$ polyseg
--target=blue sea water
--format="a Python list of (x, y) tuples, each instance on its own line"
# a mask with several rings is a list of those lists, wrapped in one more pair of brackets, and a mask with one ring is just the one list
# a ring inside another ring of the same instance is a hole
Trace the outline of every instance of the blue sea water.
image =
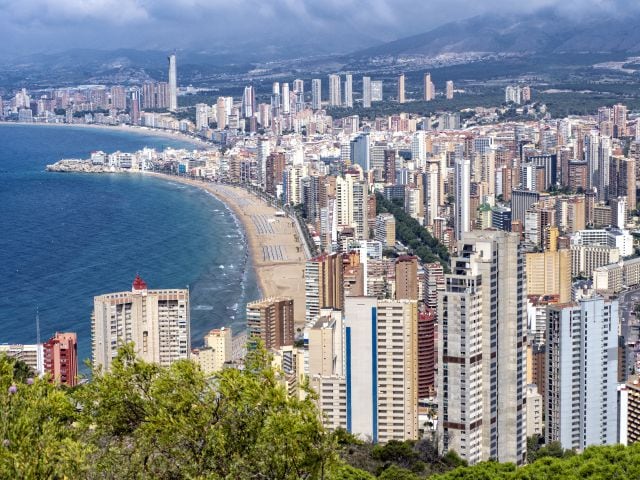
[(58, 330), (78, 332), (80, 359), (91, 358), (90, 322), (93, 295), (130, 289), (134, 275), (138, 272), (151, 288), (190, 288), (192, 345), (200, 345), (204, 334), (211, 328), (230, 325), (237, 331), (244, 329), (244, 311), (246, 303), (260, 297), (254, 272), (245, 254), (246, 246), (241, 226), (224, 204), (200, 189), (139, 174), (77, 174), (44, 172), (45, 166), (62, 158), (86, 158), (92, 150), (115, 151), (135, 151), (146, 146), (161, 149), (167, 146), (194, 148), (181, 141), (130, 132), (67, 127), (0, 125), (0, 343), (36, 343), (36, 309), (39, 309), (41, 338), (46, 339)]

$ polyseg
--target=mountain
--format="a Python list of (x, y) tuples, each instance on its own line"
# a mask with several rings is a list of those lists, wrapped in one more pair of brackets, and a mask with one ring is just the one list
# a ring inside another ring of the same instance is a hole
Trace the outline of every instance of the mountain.
[(411, 55), (434, 56), (447, 53), (485, 52), (490, 53), (585, 53), (618, 52), (631, 53), (640, 52), (640, 31), (637, 27), (640, 21), (640, 15), (634, 14), (621, 18), (608, 16), (595, 18), (577, 18), (558, 13), (556, 10), (547, 9), (526, 15), (500, 15), (486, 14), (459, 21), (447, 23), (425, 33), (415, 35), (355, 52), (354, 57), (365, 57)]

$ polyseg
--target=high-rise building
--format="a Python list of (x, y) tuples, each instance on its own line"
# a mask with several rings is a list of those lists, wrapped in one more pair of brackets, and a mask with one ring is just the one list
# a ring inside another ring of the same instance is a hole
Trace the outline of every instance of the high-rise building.
[(321, 79), (312, 79), (312, 110), (320, 110), (322, 102), (321, 93)]
[(363, 108), (371, 108), (372, 96), (371, 78), (367, 76), (363, 76), (362, 80), (363, 88)]
[(250, 85), (245, 87), (243, 92), (242, 103), (241, 114), (243, 118), (249, 118), (253, 116), (256, 112), (256, 104), (255, 91), (254, 86)]
[[(370, 98), (371, 102), (382, 101), (383, 99), (383, 80), (370, 80)], [(363, 79), (364, 82), (364, 76)]]
[(340, 107), (342, 103), (341, 84), (341, 80), (339, 75), (333, 74), (329, 76), (329, 105), (333, 107)]
[(549, 248), (542, 252), (533, 252), (525, 254), (527, 278), (527, 293), (530, 295), (559, 295), (559, 303), (565, 303), (571, 301), (571, 250), (567, 248), (557, 249), (557, 227), (552, 227), (552, 235), (553, 239)]
[(347, 108), (353, 108), (353, 83), (352, 74), (345, 74), (344, 93), (344, 106)]
[(357, 436), (381, 443), (396, 440), (416, 439), (418, 435), (417, 402), (418, 398), (417, 377), (417, 319), (418, 315), (417, 302), (405, 300), (380, 300), (370, 297), (346, 297), (345, 302), (345, 359), (347, 430)]
[(334, 253), (332, 254), (324, 254), (306, 262), (305, 271), (305, 295), (306, 303), (305, 307), (306, 313), (305, 321), (307, 326), (311, 326), (317, 321), (321, 309), (327, 308), (339, 310), (343, 309), (344, 300), (343, 271), (342, 255)]
[(140, 91), (135, 88), (131, 91), (130, 106), (130, 112), (131, 124), (135, 125), (139, 124), (140, 118)]
[(438, 433), (443, 451), (453, 450), (471, 464), (490, 459), (502, 462), (524, 463), (526, 454), (525, 391), (526, 372), (525, 355), (526, 343), (525, 274), (518, 234), (486, 230), (468, 232), (458, 243), (458, 256), (451, 259), (451, 274), (446, 275), (446, 291), (439, 294), (438, 317), (438, 342), (442, 347), (438, 352)]
[(196, 111), (196, 129), (199, 130), (206, 128), (208, 128), (209, 122), (208, 124), (209, 116), (209, 108), (207, 104), (202, 103), (198, 103), (195, 107)]
[(431, 101), (435, 99), (435, 90), (433, 82), (432, 82), (430, 73), (424, 73), (424, 101)]
[(282, 184), (283, 178), (283, 174), (285, 167), (285, 155), (281, 152), (273, 152), (267, 156), (265, 170), (266, 170), (265, 187), (265, 192), (270, 195), (275, 196), (277, 192), (277, 186)]
[(75, 333), (69, 332), (67, 333), (57, 333), (50, 339), (43, 344), (44, 368), (44, 372), (50, 374), (52, 381), (72, 387), (77, 384), (78, 376), (77, 337)]
[(397, 99), (398, 103), (405, 103), (405, 76), (406, 75), (402, 74), (398, 77), (398, 84)]
[(635, 159), (616, 155), (612, 155), (610, 159), (609, 178), (610, 176), (609, 189), (609, 195), (611, 198), (620, 197), (627, 197), (627, 210), (631, 211), (636, 209), (636, 163)]
[(414, 256), (404, 255), (397, 258), (395, 264), (395, 298), (398, 300), (418, 300), (419, 289), (418, 284), (418, 258)]
[(454, 167), (455, 183), (455, 205), (454, 226), (456, 239), (461, 240), (466, 232), (470, 231), (470, 161), (467, 159), (460, 158), (455, 161)]
[(211, 374), (221, 371), (226, 363), (232, 361), (232, 331), (230, 328), (222, 327), (223, 328), (210, 330), (204, 337), (204, 347), (193, 350), (191, 356), (193, 361), (199, 365), (205, 374)]
[(133, 343), (136, 354), (146, 361), (166, 366), (178, 360), (190, 358), (190, 332), (189, 291), (185, 289), (150, 290), (140, 277), (136, 275), (131, 291), (110, 293), (94, 297), (94, 307), (92, 315), (92, 345), (94, 366), (109, 370), (112, 360), (116, 357), (119, 347), (126, 343)]
[(425, 311), (419, 312), (418, 316), (417, 331), (417, 339), (418, 351), (417, 355), (418, 363), (418, 397), (421, 399), (434, 396), (436, 385), (436, 378), (435, 378), (437, 354), (435, 334), (436, 332), (437, 319), (436, 310), (427, 308)]
[(357, 164), (362, 168), (363, 172), (367, 172), (371, 169), (370, 158), (371, 149), (370, 148), (370, 137), (368, 133), (363, 133), (354, 138), (350, 143), (350, 160), (352, 165)]
[(450, 100), (451, 99), (453, 99), (454, 95), (454, 85), (453, 81), (450, 80), (446, 82), (446, 98)]
[(227, 121), (226, 104), (225, 97), (219, 97), (216, 104), (217, 128), (222, 131), (227, 125)]
[(391, 213), (381, 213), (376, 216), (375, 236), (375, 240), (380, 242), (385, 248), (395, 248), (396, 225), (395, 218)]
[(290, 112), (290, 104), (291, 100), (289, 87), (289, 83), (283, 83), (282, 86), (282, 113), (287, 116)]
[(304, 81), (300, 79), (296, 79), (293, 83), (293, 92), (295, 95), (295, 111), (298, 112), (302, 111), (304, 108)]
[(259, 300), (254, 302), (248, 303), (246, 308), (247, 316), (247, 329), (250, 340), (260, 339), (266, 349), (277, 349), (283, 346), (292, 345), (294, 341), (294, 302), (292, 298), (286, 297), (275, 297)]
[(342, 312), (334, 310), (324, 310), (315, 324), (309, 329), (308, 348), (308, 372), (310, 384), (317, 393), (317, 401), (319, 409), (322, 413), (323, 424), (328, 430), (333, 431), (339, 428), (347, 429), (347, 408), (345, 352), (345, 333)]
[(396, 184), (396, 159), (397, 153), (395, 149), (385, 149), (383, 155), (384, 155), (383, 174), (383, 179), (385, 183), (390, 184)]
[(547, 383), (545, 406), (546, 410), (546, 442), (559, 441), (563, 448), (581, 451), (590, 445), (617, 444), (617, 424), (618, 418), (617, 395), (618, 355), (618, 300), (606, 300), (595, 294), (582, 298), (578, 303), (553, 305), (548, 308), (547, 325), (547, 356), (546, 361)]
[(172, 54), (168, 57), (169, 65), (169, 72), (168, 76), (169, 80), (169, 102), (168, 109), (173, 112), (177, 111), (178, 106), (177, 95), (177, 76), (176, 55)]
[(110, 103), (112, 108), (119, 110), (124, 110), (126, 107), (126, 92), (124, 87), (120, 86), (113, 86), (110, 90)]

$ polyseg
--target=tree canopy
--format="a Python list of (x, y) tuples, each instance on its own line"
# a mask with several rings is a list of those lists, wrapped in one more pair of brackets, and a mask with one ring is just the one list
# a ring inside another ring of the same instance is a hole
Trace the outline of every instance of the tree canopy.
[(0, 356), (0, 478), (107, 479), (265, 479), (276, 480), (311, 479), (352, 480), (395, 479), (473, 480), (482, 479), (576, 479), (640, 478), (640, 444), (631, 446), (591, 447), (580, 455), (571, 454), (554, 445), (535, 450), (536, 461), (524, 467), (487, 461), (469, 468), (452, 452), (440, 456), (435, 442), (428, 439), (374, 445), (360, 440), (342, 429), (330, 434), (323, 428), (311, 392), (305, 400), (289, 397), (265, 350), (260, 347), (250, 351), (243, 369), (227, 369), (211, 377), (205, 376), (198, 366), (189, 361), (180, 361), (165, 369), (135, 358), (132, 346), (123, 347), (108, 372), (94, 370), (92, 380), (71, 389), (51, 383), (48, 378), (36, 378), (23, 363)]

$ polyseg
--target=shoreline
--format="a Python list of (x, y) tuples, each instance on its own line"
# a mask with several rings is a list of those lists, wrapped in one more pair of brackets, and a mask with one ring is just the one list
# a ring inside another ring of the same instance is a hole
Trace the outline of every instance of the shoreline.
[(242, 226), (246, 238), (252, 265), (262, 298), (286, 296), (294, 299), (294, 317), (296, 321), (296, 328), (304, 326), (305, 314), (305, 301), (304, 272), (306, 260), (305, 251), (294, 224), (289, 217), (275, 217), (276, 209), (246, 190), (240, 187), (203, 181), (155, 172), (144, 172), (144, 174), (169, 181), (173, 181), (199, 188), (211, 194), (228, 208)]
[(105, 131), (118, 131), (131, 134), (152, 136), (165, 138), (176, 141), (181, 141), (203, 149), (217, 149), (215, 145), (202, 139), (195, 138), (177, 131), (173, 131), (148, 127), (139, 127), (127, 125), (116, 125), (82, 124), (31, 122), (14, 122), (0, 121), (0, 126), (6, 125), (25, 126), (31, 127), (40, 126), (54, 128), (71, 128), (92, 129)]

